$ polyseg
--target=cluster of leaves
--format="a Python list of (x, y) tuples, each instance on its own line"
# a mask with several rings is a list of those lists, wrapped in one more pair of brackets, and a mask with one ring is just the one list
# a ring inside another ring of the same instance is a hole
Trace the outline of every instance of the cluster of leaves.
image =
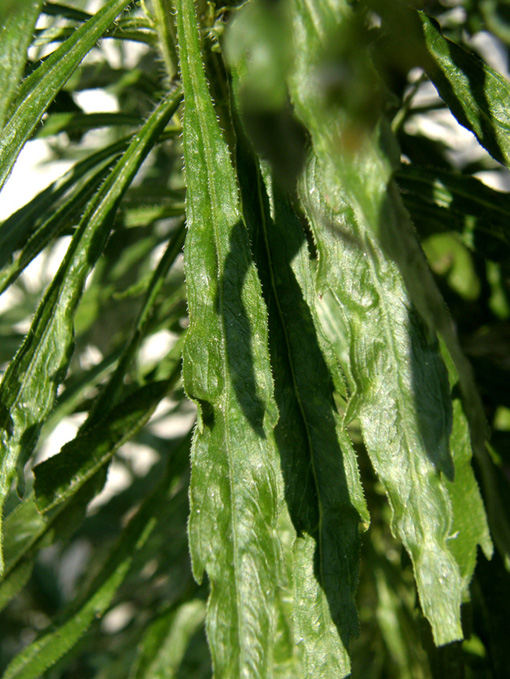
[[(70, 163), (67, 172), (0, 224), (1, 352), (4, 374), (0, 389), (0, 607), (0, 658), (5, 678), (209, 678), (224, 679), (378, 677), (505, 677), (508, 663), (505, 640), (510, 558), (508, 348), (510, 301), (510, 200), (478, 178), (484, 171), (504, 182), (510, 161), (508, 82), (473, 51), (482, 30), (507, 55), (510, 26), (497, 2), (482, 0), (458, 4), (372, 0), (252, 0), (244, 4), (181, 0), (103, 0), (95, 14), (87, 4), (16, 0), (0, 8), (0, 188), (6, 184), (18, 156), (29, 140), (45, 139), (55, 157)], [(432, 133), (439, 120), (472, 132), (474, 153), (468, 160)], [(80, 92), (98, 90), (114, 98), (117, 112), (86, 112)], [(63, 445), (55, 436), (67, 421), (79, 426)], [(120, 491), (105, 482), (110, 477), (125, 479)], [(35, 276), (56, 261), (55, 274)]]

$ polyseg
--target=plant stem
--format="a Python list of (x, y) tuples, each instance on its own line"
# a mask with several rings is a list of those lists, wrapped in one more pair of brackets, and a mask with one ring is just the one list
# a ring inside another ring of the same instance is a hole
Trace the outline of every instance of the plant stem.
[(172, 79), (176, 75), (178, 59), (176, 49), (176, 38), (174, 20), (174, 14), (175, 12), (172, 0), (150, 0), (150, 4), (152, 8), (155, 27), (158, 35), (160, 48), (169, 78)]

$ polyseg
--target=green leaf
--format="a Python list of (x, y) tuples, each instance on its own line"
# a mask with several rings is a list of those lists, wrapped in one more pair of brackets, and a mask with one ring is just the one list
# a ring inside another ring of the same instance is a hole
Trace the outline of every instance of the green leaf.
[(175, 679), (190, 641), (205, 619), (206, 609), (204, 601), (198, 599), (194, 599), (183, 604), (176, 609), (172, 609), (161, 615), (152, 622), (144, 636), (135, 665), (130, 675), (130, 679)]
[(162, 362), (166, 374), (159, 373), (158, 379), (134, 391), (116, 407), (124, 386), (124, 378), (127, 370), (145, 333), (166, 275), (182, 247), (185, 229), (181, 228), (175, 234), (154, 273), (142, 307), (115, 370), (90, 409), (87, 420), (82, 426), (76, 438), (65, 445), (61, 452), (34, 468), (36, 501), (39, 511), (44, 513), (68, 499), (102, 467), (107, 463), (123, 443), (131, 438), (146, 423), (161, 400), (175, 384), (180, 374), (181, 341), (176, 342), (169, 354), (175, 359)]
[(86, 131), (103, 127), (126, 126), (139, 126), (142, 122), (139, 116), (125, 114), (123, 113), (93, 113), (87, 114), (72, 112), (66, 112), (62, 113), (56, 113), (49, 115), (40, 131), (36, 134), (38, 138), (43, 138), (64, 132), (69, 133)]
[(248, 236), (239, 207), (238, 190), (228, 148), (220, 130), (203, 69), (196, 18), (192, 0), (179, 0), (176, 4), (179, 53), (185, 100), (183, 131), (187, 197), (186, 206), (188, 231), (185, 247), (185, 266), (190, 322), (183, 354), (183, 375), (186, 390), (200, 410), (192, 447), (189, 535), (194, 575), (199, 582), (206, 570), (211, 584), (207, 621), (207, 630), (216, 676), (229, 679), (264, 677), (271, 675), (276, 592), (281, 570), (276, 528), (279, 493), (273, 429), (277, 419), (267, 344), (267, 315), (257, 274), (251, 257)]
[[(31, 211), (22, 212), (19, 221), (10, 218), (0, 229), (0, 242), (3, 236), (9, 247), (23, 241), (23, 249), (8, 263), (0, 270), (0, 293), (7, 289), (18, 277), (35, 257), (54, 239), (62, 235), (63, 229), (68, 229), (80, 220), (84, 207), (93, 197), (111, 169), (111, 163), (102, 168), (85, 181), (73, 187), (59, 207), (46, 213), (46, 219), (28, 220)], [(12, 227), (18, 225), (20, 227), (18, 232), (13, 231)], [(4, 251), (6, 257), (10, 254), (7, 247)], [(26, 234), (30, 230), (30, 235)]]
[(43, 13), (49, 16), (59, 16), (76, 21), (85, 22), (93, 16), (89, 13), (61, 3), (53, 2), (45, 2), (42, 8)]
[(404, 165), (394, 176), (402, 193), (404, 204), (411, 214), (413, 222), (424, 236), (437, 230), (443, 231), (452, 230), (459, 234), (466, 245), (490, 259), (501, 261), (507, 259), (510, 253), (510, 233), (508, 226), (510, 215), (510, 195), (490, 188), (474, 177), (458, 174), (435, 168), (412, 167)]
[(3, 1), (0, 13), (0, 87), (2, 94), (0, 100), (0, 130), (3, 126), (11, 103), (16, 94), (22, 78), (27, 57), (27, 51), (31, 41), (37, 19), (41, 10), (42, 0), (15, 0), (6, 4), (6, 0)]
[(129, 0), (110, 0), (107, 4), (91, 19), (78, 29), (28, 77), (23, 82), (16, 99), (12, 105), (12, 114), (5, 124), (4, 128), (0, 134), (0, 190), (4, 185), (23, 146), (32, 133), (53, 99), (85, 56), (94, 46), (122, 10), (129, 4)]
[[(462, 401), (458, 397), (453, 399), (453, 423), (451, 435), (451, 447), (455, 468), (455, 482), (446, 482), (453, 509), (452, 533), (448, 546), (457, 561), (466, 595), (476, 566), (478, 545), (480, 546), (488, 560), (492, 556), (493, 548), (483, 501), (479, 489), (471, 464), (472, 456), (471, 442), (468, 422), (462, 407)], [(454, 395), (458, 382), (458, 375), (452, 360), (446, 350), (442, 347), (445, 360), (448, 370), (451, 390)]]
[(98, 193), (88, 206), (61, 265), (38, 309), (27, 337), (6, 372), (0, 388), (1, 420), (1, 466), (0, 507), (2, 507), (17, 468), (19, 477), (35, 443), (42, 423), (53, 407), (57, 388), (64, 377), (73, 348), (73, 317), (87, 276), (103, 249), (119, 201), (165, 125), (180, 103), (181, 95), (178, 91), (162, 101), (119, 161)]
[[(338, 313), (342, 313), (350, 344), (350, 363), (345, 373), (352, 375), (351, 396), (347, 417), (359, 416), (364, 440), (373, 465), (388, 495), (393, 512), (392, 531), (401, 539), (412, 559), (422, 607), (432, 626), (437, 643), (446, 643), (462, 636), (460, 624), (461, 580), (457, 565), (448, 548), (448, 541), (452, 533), (453, 512), (442, 472), (452, 479), (453, 469), (448, 446), (451, 424), (447, 375), (439, 357), (437, 343), (412, 307), (400, 276), (394, 264), (385, 257), (371, 236), (359, 223), (347, 204), (334, 210), (326, 204), (321, 192), (325, 180), (318, 163), (310, 166), (302, 193), (319, 251), (322, 286), (331, 288), (338, 301)], [(330, 203), (334, 198), (328, 193)]]
[(508, 167), (510, 166), (510, 114), (507, 107), (501, 103), (508, 101), (510, 94), (510, 83), (500, 74), (491, 68), (475, 54), (466, 50), (443, 36), (435, 20), (419, 11), (423, 32), (424, 44), (431, 58), (425, 62), (424, 66), (442, 98), (460, 123), (475, 134), (480, 144), (497, 160)]
[(368, 515), (360, 483), (355, 454), (336, 409), (334, 376), (337, 370), (331, 350), (321, 332), (315, 309), (315, 293), (307, 242), (302, 228), (289, 203), (273, 184), (268, 186), (272, 196), (273, 215), (269, 210), (269, 202), (261, 175), (247, 158), (240, 157), (238, 163), (245, 214), (249, 214), (250, 234), (269, 312), (270, 351), (275, 381), (275, 397), (281, 415), (274, 433), (281, 460), (287, 503), (294, 530), (292, 585), (294, 592), (294, 608), (295, 642), (303, 645), (306, 677), (338, 678), (350, 673), (349, 640), (359, 632), (354, 593), (357, 587), (361, 521), (368, 523)]
[[(335, 57), (337, 65), (345, 63), (331, 50), (341, 34), (353, 32), (356, 22), (347, 3), (342, 0), (325, 1), (315, 13), (296, 0), (293, 29), (296, 40), (296, 68), (289, 82), (298, 113), (310, 130), (317, 161), (311, 166), (301, 192), (313, 228), (319, 254), (319, 284), (322, 291), (331, 288), (343, 308), (350, 344), (350, 365), (345, 371), (353, 375), (352, 396), (347, 415), (360, 417), (363, 436), (374, 467), (387, 492), (393, 512), (392, 528), (403, 542), (412, 559), (422, 607), (431, 624), (436, 643), (443, 644), (461, 638), (460, 611), (462, 584), (459, 568), (447, 546), (452, 532), (453, 511), (444, 476), (453, 478), (453, 465), (448, 445), (451, 425), (451, 404), (445, 367), (440, 356), (434, 330), (440, 330), (456, 363), (477, 452), (483, 457), (484, 422), (479, 397), (447, 312), (391, 179), (392, 165), (398, 163), (398, 150), (384, 123), (372, 128), (367, 117), (360, 129), (341, 99), (332, 98), (317, 76)], [(355, 68), (355, 63), (349, 56), (346, 67)], [(370, 68), (363, 76), (371, 83)]]
[(180, 370), (179, 365), (173, 375), (166, 381), (151, 383), (138, 389), (116, 407), (109, 411), (107, 421), (81, 433), (63, 447), (60, 453), (51, 457), (34, 468), (36, 502), (39, 512), (47, 512), (68, 499), (102, 468), (107, 464), (121, 445), (132, 438), (146, 423), (163, 397), (167, 394), (176, 381)]
[(106, 612), (117, 590), (126, 577), (136, 554), (142, 549), (155, 526), (161, 507), (170, 499), (173, 477), (168, 472), (161, 484), (145, 500), (142, 506), (124, 530), (102, 568), (84, 592), (74, 600), (69, 610), (62, 614), (54, 627), (43, 634), (14, 658), (3, 675), (1, 679), (36, 679), (70, 649), (84, 633), (95, 619), (99, 618)]
[(35, 557), (40, 550), (53, 544), (59, 540), (67, 540), (83, 522), (88, 502), (100, 492), (106, 479), (106, 469), (102, 470), (78, 491), (70, 501), (61, 505), (50, 514), (43, 516), (37, 510), (34, 493), (30, 493), (7, 517), (4, 524), (5, 540), (5, 572), (0, 581), (0, 601), (3, 606), (9, 602), (24, 585), (30, 576), (34, 563)]
[(10, 261), (16, 250), (20, 249), (37, 229), (43, 221), (50, 219), (56, 208), (60, 204), (59, 200), (90, 172), (100, 165), (110, 162), (112, 158), (125, 152), (131, 140), (131, 136), (118, 141), (78, 162), (68, 171), (4, 221), (0, 227), (0, 266), (3, 266)]

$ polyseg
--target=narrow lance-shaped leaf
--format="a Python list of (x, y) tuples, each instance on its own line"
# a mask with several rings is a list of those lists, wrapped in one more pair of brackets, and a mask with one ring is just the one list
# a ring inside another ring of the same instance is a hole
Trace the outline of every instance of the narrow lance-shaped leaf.
[(170, 353), (174, 359), (161, 363), (167, 374), (158, 374), (158, 380), (141, 387), (115, 407), (121, 395), (125, 373), (144, 334), (158, 294), (163, 284), (165, 276), (181, 249), (183, 240), (183, 229), (179, 229), (172, 240), (155, 271), (146, 297), (133, 328), (130, 338), (126, 345), (115, 370), (98, 396), (76, 438), (65, 445), (62, 451), (34, 468), (36, 501), (40, 512), (47, 512), (70, 497), (91, 477), (111, 459), (117, 449), (134, 435), (147, 421), (161, 400), (174, 385), (180, 373), (181, 340), (172, 347)]
[(125, 138), (89, 156), (76, 164), (68, 171), (4, 221), (0, 227), (0, 264), (2, 268), (10, 261), (16, 251), (25, 245), (31, 236), (45, 219), (49, 219), (51, 215), (55, 212), (56, 206), (60, 206), (60, 199), (86, 176), (91, 170), (108, 162), (115, 156), (123, 152), (128, 148), (131, 138)]
[[(47, 219), (36, 225), (35, 229), (24, 242), (21, 252), (12, 260), (0, 270), (0, 294), (6, 290), (18, 277), (35, 257), (54, 239), (61, 235), (62, 231), (78, 222), (81, 216), (84, 206), (94, 195), (110, 169), (108, 166), (102, 168), (87, 181), (71, 190), (66, 198), (58, 208), (48, 215)], [(27, 220), (23, 220), (26, 226), (32, 230), (33, 224), (29, 224)]]
[(361, 523), (369, 520), (359, 479), (355, 454), (336, 409), (334, 397), (334, 375), (337, 369), (331, 350), (321, 332), (315, 309), (315, 290), (305, 234), (287, 199), (275, 187), (273, 194), (273, 216), (269, 212), (269, 206), (261, 176), (246, 158), (238, 161), (245, 210), (250, 210), (251, 236), (269, 310), (270, 350), (275, 379), (275, 394), (280, 413), (275, 435), (282, 462), (287, 504), (295, 532), (293, 574), (295, 639), (303, 646), (305, 659), (305, 676), (310, 678), (335, 679), (350, 674), (349, 641), (359, 630), (354, 596), (357, 589)]
[(489, 66), (477, 56), (444, 37), (436, 21), (422, 12), (418, 12), (423, 28), (423, 39), (424, 45), (431, 59), (425, 60), (424, 66), (442, 98), (460, 123), (472, 132), (491, 155), (505, 166), (510, 167), (510, 113), (507, 106), (501, 102), (508, 102), (510, 95), (510, 84), (506, 78)]
[(36, 556), (40, 550), (51, 545), (60, 540), (64, 541), (77, 530), (85, 517), (88, 504), (101, 491), (106, 479), (106, 469), (103, 468), (75, 494), (70, 501), (61, 505), (50, 514), (41, 515), (37, 509), (33, 492), (27, 495), (14, 511), (9, 514), (4, 522), (5, 540), (4, 544), (5, 556), (5, 572), (0, 581), (0, 608), (7, 604), (25, 584), (30, 575)]
[(182, 604), (179, 608), (168, 611), (152, 622), (144, 636), (136, 663), (130, 675), (131, 679), (153, 679), (157, 678), (172, 679), (176, 677), (188, 646), (193, 636), (205, 620), (205, 602), (199, 599), (195, 599)]
[(280, 575), (279, 550), (276, 534), (278, 491), (273, 428), (277, 418), (267, 344), (267, 313), (262, 297), (261, 288), (250, 253), (248, 235), (240, 212), (238, 191), (228, 148), (221, 132), (205, 79), (193, 0), (178, 0), (176, 17), (181, 72), (185, 96), (184, 133), (184, 155), (187, 184), (187, 237), (184, 251), (190, 322), (183, 354), (183, 374), (186, 391), (199, 407), (199, 419), (192, 446), (189, 535), (194, 575), (201, 582), (205, 570), (212, 586), (208, 605), (207, 628), (215, 675), (218, 679), (259, 678), (271, 676), (275, 598)]
[[(78, 435), (64, 447), (60, 454), (35, 467), (35, 493), (29, 494), (5, 520), (5, 576), (0, 582), (0, 607), (8, 602), (24, 584), (30, 574), (34, 557), (40, 549), (63, 539), (80, 525), (88, 502), (102, 487), (108, 462), (122, 444), (136, 434), (149, 419), (163, 396), (168, 392), (179, 376), (181, 342), (177, 341), (171, 351), (174, 360), (167, 359), (159, 364), (156, 381), (137, 389), (117, 405), (110, 383), (118, 386), (115, 372), (104, 390), (112, 396), (110, 402), (103, 402), (102, 417), (107, 419), (98, 425), (97, 418), (88, 418), (86, 424), (96, 419), (96, 427)], [(158, 289), (165, 263), (163, 259), (154, 275), (147, 302), (142, 309), (141, 318), (146, 317), (153, 308), (154, 291)], [(124, 355), (131, 353), (129, 343)]]
[(12, 106), (13, 112), (0, 134), (0, 190), (4, 185), (21, 150), (55, 96), (85, 56), (101, 37), (116, 17), (126, 6), (130, 0), (110, 0), (94, 17), (80, 27), (23, 82), (17, 97)]
[(73, 317), (86, 278), (105, 244), (118, 203), (157, 137), (179, 104), (182, 95), (178, 92), (165, 99), (157, 108), (135, 138), (124, 156), (120, 159), (97, 195), (90, 203), (72, 240), (62, 264), (38, 308), (26, 339), (8, 368), (0, 387), (1, 421), (1, 468), (0, 507), (2, 507), (17, 468), (21, 481), (23, 468), (36, 441), (40, 427), (53, 406), (58, 385), (64, 378), (73, 345)]
[(106, 421), (81, 434), (67, 443), (57, 455), (51, 457), (34, 468), (36, 479), (35, 483), (36, 503), (40, 512), (47, 512), (68, 499), (103, 467), (108, 463), (119, 447), (132, 438), (149, 419), (156, 407), (174, 385), (180, 372), (180, 366), (178, 362), (173, 373), (166, 381), (158, 381), (141, 387), (108, 413)]
[(373, 465), (388, 495), (393, 512), (392, 529), (401, 540), (412, 558), (422, 607), (431, 622), (438, 644), (462, 637), (460, 623), (461, 581), (458, 567), (447, 545), (452, 532), (453, 511), (441, 471), (452, 478), (453, 472), (448, 449), (451, 419), (448, 403), (449, 392), (446, 374), (437, 354), (437, 342), (432, 338), (412, 306), (395, 265), (386, 259), (368, 233), (357, 223), (355, 215), (348, 205), (334, 211), (326, 205), (321, 193), (325, 175), (312, 164), (303, 188), (303, 195), (320, 254), (322, 285), (330, 287), (339, 302), (338, 312), (343, 314), (350, 344), (350, 362), (345, 373), (353, 375), (353, 395), (349, 404), (348, 416), (359, 416), (364, 440)]
[[(476, 566), (478, 545), (480, 546), (488, 560), (492, 556), (493, 548), (483, 501), (479, 489), (471, 464), (472, 454), (469, 424), (463, 409), (461, 399), (457, 396), (453, 401), (453, 423), (451, 437), (451, 447), (455, 468), (455, 482), (446, 481), (446, 486), (452, 503), (453, 513), (452, 535), (449, 541), (449, 548), (457, 560), (465, 592), (467, 591)], [(453, 396), (458, 383), (458, 375), (452, 360), (443, 345), (443, 354), (448, 371), (451, 391)]]
[(16, 0), (0, 10), (0, 130), (3, 126), (11, 101), (15, 97), (17, 89), (22, 78), (27, 56), (27, 52), (42, 5), (42, 0)]
[(354, 140), (348, 111), (332, 107), (323, 93), (316, 94), (310, 86), (339, 33), (347, 36), (354, 26), (350, 7), (342, 0), (324, 0), (312, 15), (308, 5), (297, 0), (294, 4), (294, 34), (296, 38), (296, 68), (290, 82), (299, 115), (311, 131), (317, 161), (310, 164), (302, 193), (320, 256), (320, 284), (323, 290), (331, 288), (344, 310), (350, 343), (350, 372), (355, 380), (347, 417), (358, 416), (369, 455), (389, 497), (393, 513), (392, 526), (411, 556), (422, 607), (431, 624), (436, 642), (442, 644), (461, 638), (460, 610), (462, 583), (458, 566), (448, 547), (448, 540), (451, 536), (453, 512), (443, 475), (453, 478), (453, 465), (448, 446), (451, 424), (451, 409), (447, 375), (439, 353), (437, 341), (413, 307), (398, 269), (376, 241), (377, 236), (386, 244), (399, 237), (393, 219), (401, 206), (394, 206), (395, 194), (387, 191), (391, 165), (369, 125), (358, 131)]

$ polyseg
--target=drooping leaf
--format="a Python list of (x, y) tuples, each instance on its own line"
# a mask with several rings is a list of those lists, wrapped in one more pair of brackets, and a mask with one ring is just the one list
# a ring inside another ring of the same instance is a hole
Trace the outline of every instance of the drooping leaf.
[(303, 4), (295, 2), (296, 69), (289, 83), (299, 114), (311, 132), (316, 158), (301, 192), (312, 223), (319, 253), (319, 277), (321, 289), (332, 289), (344, 311), (350, 344), (350, 363), (345, 372), (353, 375), (353, 394), (347, 415), (360, 417), (364, 440), (378, 476), (385, 487), (393, 512), (393, 527), (411, 555), (423, 610), (432, 625), (435, 641), (440, 645), (462, 637), (460, 611), (462, 584), (458, 565), (447, 547), (452, 529), (453, 511), (444, 478), (453, 478), (453, 464), (448, 446), (451, 424), (450, 399), (446, 372), (433, 331), (441, 331), (461, 375), (461, 384), (478, 450), (483, 457), (483, 415), (469, 369), (457, 341), (453, 327), (391, 180), (391, 169), (396, 157), (394, 143), (384, 125), (371, 128), (368, 117), (361, 129), (354, 129), (347, 109), (338, 99), (328, 98), (327, 83), (315, 80), (318, 91), (308, 85), (333, 57), (342, 63), (332, 46), (342, 30), (351, 32), (356, 23), (346, 2), (330, 0), (313, 13)]
[(12, 104), (12, 113), (0, 134), (0, 190), (4, 185), (21, 150), (57, 93), (63, 86), (84, 57), (96, 43), (121, 11), (129, 4), (129, 0), (110, 0), (107, 4), (92, 18), (78, 29), (27, 78), (23, 82), (15, 100)]
[(162, 101), (135, 138), (123, 157), (118, 162), (99, 192), (89, 204), (73, 238), (63, 261), (36, 313), (29, 334), (5, 373), (0, 389), (1, 417), (1, 479), (0, 508), (4, 502), (17, 468), (21, 479), (22, 471), (34, 445), (43, 421), (52, 408), (59, 383), (63, 380), (72, 351), (73, 335), (73, 317), (88, 273), (104, 247), (118, 203), (159, 134), (180, 103), (181, 95), (178, 91)]
[(324, 176), (312, 166), (303, 190), (320, 255), (321, 276), (338, 300), (338, 313), (343, 313), (350, 345), (350, 361), (346, 373), (353, 376), (348, 416), (358, 416), (361, 422), (363, 437), (374, 467), (387, 492), (393, 512), (392, 529), (403, 542), (413, 561), (422, 606), (433, 627), (438, 644), (461, 637), (460, 619), (461, 581), (456, 562), (448, 549), (448, 540), (451, 536), (453, 513), (443, 475), (454, 477), (448, 445), (451, 423), (448, 401), (449, 392), (445, 370), (438, 358), (438, 346), (411, 305), (395, 265), (387, 260), (367, 233), (360, 227), (352, 210), (346, 205), (337, 213), (328, 208), (320, 192)]
[(279, 549), (276, 534), (278, 491), (273, 428), (277, 418), (267, 344), (267, 315), (239, 205), (238, 190), (228, 148), (220, 130), (202, 64), (197, 23), (192, 0), (179, 0), (176, 4), (180, 66), (185, 97), (183, 132), (187, 190), (186, 209), (188, 230), (185, 247), (185, 264), (190, 322), (183, 354), (183, 374), (186, 391), (199, 407), (198, 423), (192, 446), (189, 535), (194, 575), (201, 582), (205, 570), (212, 585), (206, 622), (215, 675), (231, 679), (263, 677), (271, 675), (276, 590), (280, 576)]
[(0, 10), (0, 89), (1, 93), (0, 102), (0, 129), (3, 127), (11, 102), (16, 95), (23, 73), (27, 57), (27, 51), (31, 41), (37, 19), (41, 10), (42, 0), (16, 0)]
[[(448, 545), (458, 564), (464, 587), (466, 593), (475, 569), (479, 545), (488, 559), (492, 557), (493, 548), (483, 501), (471, 464), (472, 454), (469, 426), (466, 416), (463, 411), (461, 398), (453, 398), (453, 423), (451, 435), (451, 447), (455, 469), (454, 482), (447, 481), (446, 485), (452, 503), (453, 515), (452, 534)], [(453, 394), (458, 382), (458, 375), (451, 359), (447, 352), (443, 351), (449, 375), (450, 385)], [(469, 512), (465, 510), (469, 506)]]
[(273, 215), (269, 209), (269, 198), (261, 175), (246, 153), (238, 159), (238, 169), (251, 238), (269, 312), (270, 351), (275, 381), (275, 396), (281, 416), (274, 432), (281, 460), (288, 508), (294, 530), (293, 561), (291, 580), (294, 593), (294, 611), (295, 641), (303, 645), (306, 677), (334, 678), (347, 676), (350, 672), (349, 641), (359, 630), (354, 598), (358, 582), (359, 534), (361, 523), (369, 521), (358, 474), (355, 454), (337, 412), (334, 398), (336, 365), (316, 317), (314, 284), (305, 234), (287, 198), (271, 185)]
[(419, 14), (423, 28), (424, 44), (431, 58), (424, 65), (438, 92), (458, 121), (475, 135), (480, 143), (493, 157), (506, 166), (510, 166), (510, 114), (506, 106), (501, 104), (510, 98), (510, 83), (499, 73), (493, 69), (478, 56), (444, 37), (436, 21), (420, 11)]

